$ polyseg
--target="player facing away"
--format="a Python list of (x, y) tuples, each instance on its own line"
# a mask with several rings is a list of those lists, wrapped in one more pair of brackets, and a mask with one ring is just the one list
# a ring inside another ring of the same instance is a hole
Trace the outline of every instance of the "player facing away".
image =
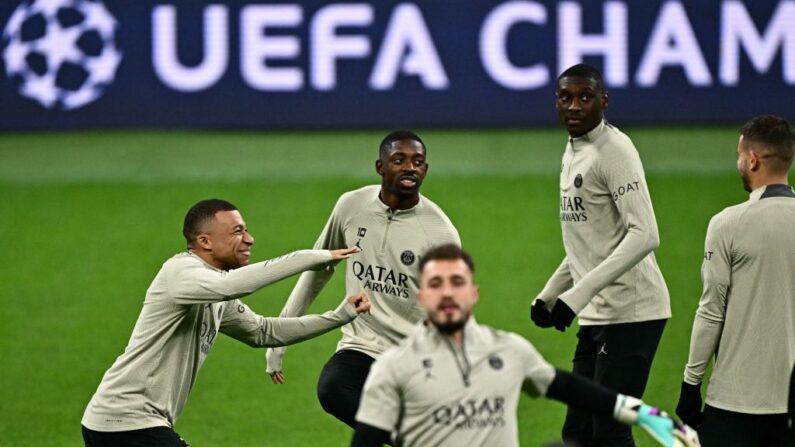
[[(651, 365), (667, 319), (671, 316), (669, 294), (653, 252), (659, 243), (658, 230), (642, 165), (637, 151), (630, 139), (604, 119), (604, 110), (608, 105), (608, 96), (600, 72), (590, 65), (578, 64), (567, 69), (559, 76), (555, 95), (557, 112), (569, 135), (563, 156), (560, 177), (560, 219), (566, 256), (533, 302), (530, 315), (536, 325), (565, 331), (577, 315), (580, 327), (573, 362), (573, 372), (624, 394), (641, 398), (645, 389)], [(569, 407), (562, 432), (564, 442), (579, 446), (634, 446), (631, 429), (607, 416)]]
[(478, 288), (474, 281), (474, 263), (470, 255), (455, 245), (443, 245), (428, 251), (420, 262), (421, 286), (416, 298), (427, 313), (427, 320), (415, 326), (413, 333), (397, 346), (383, 353), (375, 362), (366, 382), (357, 416), (358, 425), (351, 445), (355, 447), (380, 446), (391, 441), (400, 446), (519, 446), (516, 414), (520, 390), (532, 396), (544, 396), (606, 416), (624, 424), (638, 424), (648, 431), (664, 446), (698, 445), (695, 433), (658, 410), (643, 404), (639, 399), (619, 394), (580, 376), (556, 369), (543, 358), (528, 341), (516, 334), (497, 330), (477, 323), (472, 316), (472, 310), (479, 298)]
[(254, 241), (241, 215), (234, 205), (223, 200), (212, 199), (199, 202), (188, 211), (184, 221), (183, 233), (189, 248), (166, 261), (147, 290), (142, 309), (126, 348), (106, 373), (86, 409), (82, 421), (83, 438), (87, 447), (168, 446), (187, 446), (172, 428), (183, 408), (200, 368), (213, 345), (218, 333), (223, 333), (253, 347), (282, 346), (317, 336), (349, 322), (359, 314), (369, 310), (370, 302), (364, 294), (348, 297), (345, 305), (334, 311), (297, 318), (266, 318), (255, 313), (238, 299), (267, 285), (297, 273), (347, 258), (359, 250), (355, 249), (297, 251), (268, 261), (249, 264), (250, 251)]
[[(745, 123), (739, 138), (737, 167), (745, 188), (750, 194), (748, 201), (725, 209), (712, 218), (707, 229), (703, 262), (701, 270), (703, 289), (693, 325), (688, 362), (685, 369), (677, 414), (700, 431), (705, 446), (777, 447), (795, 445), (788, 441), (787, 400), (790, 376), (795, 360), (795, 232), (792, 228), (795, 217), (795, 193), (788, 183), (788, 171), (792, 163), (795, 139), (789, 124), (782, 117), (758, 116)], [(703, 411), (700, 389), (709, 360), (714, 361), (706, 394), (706, 405)]]
[[(371, 300), (373, 312), (356, 319), (352, 324), (344, 326), (336, 352), (325, 365), (318, 380), (317, 392), (320, 403), (324, 410), (353, 428), (361, 391), (372, 362), (385, 350), (402, 340), (424, 316), (415, 299), (419, 281), (418, 263), (421, 254), (439, 243), (460, 243), (459, 234), (440, 207), (419, 193), (428, 169), (426, 145), (415, 133), (403, 130), (390, 133), (381, 142), (375, 168), (381, 179), (381, 183), (345, 193), (340, 197), (315, 245), (315, 249), (332, 249), (354, 245), (362, 250), (355, 259), (346, 263), (345, 279), (347, 294), (367, 293)], [(281, 314), (285, 317), (302, 315), (333, 274), (333, 268), (323, 271), (311, 271), (301, 275)], [(275, 383), (284, 383), (282, 367), (283, 349), (268, 349), (268, 371)]]

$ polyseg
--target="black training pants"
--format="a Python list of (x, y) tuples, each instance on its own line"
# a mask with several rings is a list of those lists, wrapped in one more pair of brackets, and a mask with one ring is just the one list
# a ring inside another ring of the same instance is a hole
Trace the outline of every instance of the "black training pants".
[(355, 417), (359, 404), (362, 391), (371, 366), (375, 359), (361, 352), (350, 350), (340, 350), (333, 355), (325, 365), (318, 380), (317, 393), (321, 405), (324, 410), (346, 424), (353, 428), (356, 426)]
[[(625, 395), (641, 398), (645, 389), (651, 365), (667, 320), (655, 320), (645, 322), (616, 324), (600, 326), (582, 326), (577, 334), (578, 342), (574, 355), (572, 372), (591, 379), (604, 386)], [(630, 426), (616, 422), (610, 414), (598, 415), (569, 406), (562, 432), (564, 444), (581, 447), (635, 447)]]
[(91, 430), (82, 425), (82, 434), (86, 447), (190, 447), (174, 430), (168, 427), (155, 427), (143, 429), (118, 432), (100, 432)]
[(702, 447), (792, 447), (791, 442), (788, 438), (788, 429), (787, 414), (778, 414), (760, 415), (732, 412), (705, 405), (703, 421), (698, 431)]

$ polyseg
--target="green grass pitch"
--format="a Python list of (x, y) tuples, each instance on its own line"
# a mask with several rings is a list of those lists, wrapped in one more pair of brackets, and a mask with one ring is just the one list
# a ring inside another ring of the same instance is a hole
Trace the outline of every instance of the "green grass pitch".
[[(0, 244), (4, 259), (0, 274), (1, 319), (0, 330), (0, 438), (5, 446), (81, 446), (80, 418), (103, 373), (124, 348), (138, 314), (145, 291), (163, 261), (184, 248), (180, 233), (183, 214), (195, 201), (212, 196), (226, 198), (239, 206), (257, 242), (252, 253), (254, 262), (312, 245), (340, 193), (379, 180), (372, 167), (383, 131), (360, 132), (256, 133), (232, 132), (102, 132), (0, 135)], [(576, 329), (563, 333), (535, 328), (528, 319), (528, 305), (563, 257), (558, 218), (557, 175), (565, 136), (560, 129), (420, 131), (429, 147), (430, 171), (422, 191), (448, 213), (477, 262), (482, 297), (476, 312), (479, 322), (523, 334), (555, 365), (569, 370)], [(671, 293), (673, 313), (655, 360), (645, 400), (670, 411), (675, 407), (693, 316), (701, 289), (699, 273), (708, 218), (724, 207), (747, 199), (734, 168), (737, 130), (728, 128), (625, 128), (641, 152), (662, 238), (657, 257)], [(196, 446), (342, 446), (348, 444), (351, 431), (321, 410), (315, 396), (316, 379), (324, 362), (333, 353), (337, 331), (288, 349), (286, 364), (287, 385), (274, 386), (265, 374), (264, 354), (221, 336), (203, 368), (176, 430)], [(557, 439), (565, 408), (560, 403), (522, 397), (518, 418), (522, 445), (535, 446)], [(296, 279), (292, 278), (246, 298), (251, 307), (267, 316), (277, 314)], [(310, 310), (322, 313), (342, 300), (344, 276), (338, 273)], [(645, 434), (636, 432), (640, 447), (653, 445)]]

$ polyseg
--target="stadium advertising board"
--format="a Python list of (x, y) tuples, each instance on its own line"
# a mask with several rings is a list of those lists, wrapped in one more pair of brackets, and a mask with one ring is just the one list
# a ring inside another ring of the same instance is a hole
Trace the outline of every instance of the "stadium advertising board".
[(622, 105), (608, 112), (609, 118), (622, 123), (675, 124), (738, 123), (757, 113), (775, 113), (794, 118), (795, 102), (795, 1), (707, 0), (679, 1), (451, 1), (303, 1), (299, 2), (116, 0), (13, 0), (0, 2), (0, 129), (124, 127), (291, 128), (340, 128), (414, 126), (521, 126), (554, 124), (553, 92), (557, 72), (581, 60), (602, 67), (612, 100)]

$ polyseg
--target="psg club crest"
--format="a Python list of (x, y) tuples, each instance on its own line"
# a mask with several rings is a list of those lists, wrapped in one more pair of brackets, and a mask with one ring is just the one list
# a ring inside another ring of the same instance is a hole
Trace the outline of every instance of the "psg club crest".
[(577, 174), (574, 181), (574, 185), (576, 188), (580, 188), (581, 187), (583, 183), (583, 179), (581, 174)]
[(493, 356), (490, 356), (488, 361), (490, 366), (494, 369), (498, 370), (502, 369), (503, 365), (503, 361), (500, 357), (496, 355), (491, 355)]
[(408, 266), (412, 265), (415, 261), (416, 256), (415, 255), (412, 251), (408, 250), (405, 250), (401, 255), (401, 261), (404, 265)]

